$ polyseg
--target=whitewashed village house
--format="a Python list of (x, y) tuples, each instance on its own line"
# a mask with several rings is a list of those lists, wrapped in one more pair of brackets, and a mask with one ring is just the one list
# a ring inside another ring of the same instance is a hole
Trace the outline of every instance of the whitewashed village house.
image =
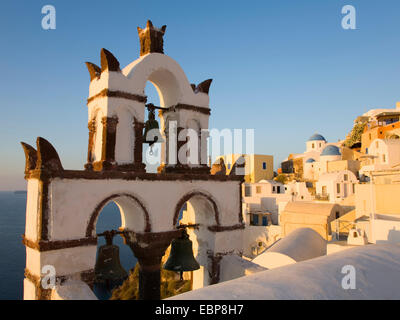
[(325, 173), (321, 175), (316, 183), (316, 200), (326, 200), (330, 202), (339, 202), (355, 193), (355, 185), (359, 182), (353, 172), (347, 170), (329, 173)]
[(368, 164), (363, 166), (360, 170), (360, 174), (364, 174), (365, 176), (369, 176), (371, 171), (376, 171), (389, 170), (400, 164), (400, 139), (374, 139), (371, 143), (368, 149), (368, 155), (372, 156)]
[(281, 237), (280, 215), (287, 203), (295, 201), (311, 201), (312, 197), (307, 188), (305, 182), (292, 182), (285, 184), (272, 180), (262, 180), (257, 183), (244, 183), (242, 187), (243, 201), (243, 215), (246, 228), (244, 231), (244, 256), (253, 257), (257, 255), (274, 242)]

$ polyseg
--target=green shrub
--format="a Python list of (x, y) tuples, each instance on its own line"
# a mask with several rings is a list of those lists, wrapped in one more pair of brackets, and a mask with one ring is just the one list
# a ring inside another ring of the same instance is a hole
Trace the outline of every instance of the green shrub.
[[(191, 280), (177, 280), (177, 273), (163, 269), (161, 265), (161, 278), (160, 291), (161, 299), (163, 299), (179, 294), (186, 292), (191, 290)], [(111, 300), (137, 300), (139, 297), (139, 263), (137, 263), (133, 271), (130, 272), (129, 276), (125, 282), (119, 287), (114, 290), (110, 299)]]

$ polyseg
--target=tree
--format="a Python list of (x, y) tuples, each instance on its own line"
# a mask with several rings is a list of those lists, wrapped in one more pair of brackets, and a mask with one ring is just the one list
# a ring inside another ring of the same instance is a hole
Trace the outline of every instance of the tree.
[(274, 179), (275, 181), (280, 182), (283, 184), (285, 184), (287, 180), (287, 179), (286, 175), (282, 174), (277, 175)]
[(344, 146), (351, 148), (355, 143), (360, 143), (362, 134), (366, 125), (366, 122), (358, 122), (354, 124), (354, 125), (351, 132), (350, 133), (344, 143)]
[[(169, 247), (167, 251), (162, 260), (161, 267), (161, 276), (160, 293), (161, 299), (163, 299), (179, 294), (192, 290), (192, 285), (190, 280), (185, 280), (181, 281), (179, 275), (175, 272), (163, 269), (162, 267), (169, 255)], [(137, 263), (133, 271), (130, 272), (129, 276), (125, 282), (120, 286), (113, 291), (110, 300), (138, 300), (139, 296), (139, 263)]]

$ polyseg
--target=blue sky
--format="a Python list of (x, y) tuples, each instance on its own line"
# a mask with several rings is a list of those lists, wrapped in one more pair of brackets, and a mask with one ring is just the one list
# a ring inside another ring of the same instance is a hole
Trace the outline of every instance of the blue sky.
[[(275, 168), (289, 153), (304, 152), (306, 139), (316, 132), (322, 133), (329, 142), (343, 139), (352, 126), (354, 118), (372, 108), (385, 107), (392, 108), (400, 98), (400, 1), (281, 0), (277, 1), (98, 1), (34, 1), (2, 0), (0, 7), (0, 22), (1, 38), (0, 65), (2, 73), (0, 80), (0, 191), (25, 187), (23, 178), (24, 156), (18, 141), (24, 141), (33, 145), (37, 136), (46, 137), (56, 148), (66, 169), (82, 169), (85, 162), (87, 150), (87, 114), (86, 99), (88, 94), (89, 78), (84, 61), (100, 63), (99, 51), (104, 46), (117, 57), (123, 68), (139, 56), (139, 44), (136, 27), (144, 27), (147, 19), (151, 19), (156, 26), (167, 25), (164, 41), (164, 52), (179, 62), (185, 71), (190, 82), (197, 83), (209, 78), (214, 78), (210, 91), (210, 105), (212, 109), (209, 128), (255, 128), (255, 152), (275, 155)], [(357, 30), (344, 30), (341, 26), (341, 9), (346, 3), (356, 7)], [(43, 30), (41, 9), (46, 3), (56, 7), (56, 30)], [(155, 91), (149, 88), (150, 97)]]

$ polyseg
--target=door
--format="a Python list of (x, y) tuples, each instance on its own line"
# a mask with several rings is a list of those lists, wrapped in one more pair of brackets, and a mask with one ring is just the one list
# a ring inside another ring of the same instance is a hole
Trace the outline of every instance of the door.
[(268, 226), (268, 220), (267, 216), (263, 216), (262, 219), (262, 225), (264, 226)]

